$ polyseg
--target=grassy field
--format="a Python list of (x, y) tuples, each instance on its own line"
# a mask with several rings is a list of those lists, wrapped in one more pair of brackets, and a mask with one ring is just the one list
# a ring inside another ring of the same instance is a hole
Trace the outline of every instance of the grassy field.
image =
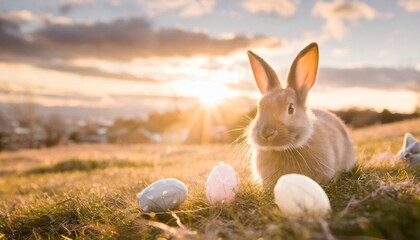
[[(409, 131), (420, 138), (420, 119), (357, 130), (353, 132), (357, 150), (357, 165), (351, 172), (343, 174), (334, 181), (324, 187), (331, 201), (333, 213), (324, 219), (291, 219), (284, 217), (272, 200), (271, 193), (263, 193), (250, 177), (249, 161), (235, 149), (235, 145), (174, 146), (140, 145), (121, 146), (115, 145), (85, 145), (63, 146), (49, 149), (29, 150), (0, 154), (0, 238), (17, 239), (132, 239), (176, 238), (197, 239), (280, 239), (360, 239), (384, 238), (389, 239), (420, 239), (420, 167), (410, 168), (394, 160), (394, 155), (401, 147), (404, 132)], [(189, 187), (189, 196), (179, 210), (172, 213), (147, 214), (139, 211), (136, 194), (149, 184), (166, 176), (178, 178)], [(209, 206), (205, 198), (204, 183), (208, 174), (220, 160), (233, 165), (240, 175), (241, 187), (237, 201), (232, 206)]]

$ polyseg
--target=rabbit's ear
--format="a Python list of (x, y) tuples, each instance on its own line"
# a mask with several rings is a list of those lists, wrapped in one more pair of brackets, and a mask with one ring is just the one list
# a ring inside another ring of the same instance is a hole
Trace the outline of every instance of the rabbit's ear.
[(300, 101), (304, 103), (307, 95), (309, 91), (315, 83), (318, 71), (319, 55), (318, 47), (317, 43), (311, 43), (299, 53), (293, 62), (290, 70), (288, 76), (287, 82), (289, 87), (293, 88), (296, 92)]
[(402, 149), (403, 150), (410, 146), (412, 144), (416, 142), (417, 141), (415, 137), (410, 133), (407, 132), (404, 137)]
[(250, 63), (257, 85), (260, 90), (261, 93), (264, 94), (274, 88), (281, 85), (278, 78), (274, 70), (260, 57), (254, 53), (250, 51), (248, 51), (248, 55)]

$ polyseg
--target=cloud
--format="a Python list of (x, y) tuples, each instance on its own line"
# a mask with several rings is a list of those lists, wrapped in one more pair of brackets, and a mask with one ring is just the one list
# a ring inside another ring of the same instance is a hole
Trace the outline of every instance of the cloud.
[(61, 0), (60, 3), (62, 4), (66, 4), (81, 5), (88, 3), (95, 2), (95, 0)]
[(328, 68), (321, 68), (318, 75), (317, 86), (324, 87), (339, 88), (358, 87), (386, 90), (395, 90), (400, 89), (418, 91), (420, 87), (420, 71), (414, 69), (380, 68), (365, 67), (363, 68), (352, 68), (348, 69)]
[(74, 10), (77, 7), (85, 4), (94, 2), (96, 0), (63, 0), (60, 2), (59, 11), (61, 14), (65, 14), (70, 12)]
[(45, 57), (43, 49), (35, 48), (30, 44), (28, 42), (25, 35), (21, 32), (20, 27), (17, 23), (4, 19), (0, 18), (0, 47), (2, 50), (0, 53), (0, 58), (5, 59), (13, 58), (16, 56), (26, 56), (34, 54), (43, 57)]
[(380, 13), (366, 3), (358, 1), (354, 1), (348, 2), (344, 0), (336, 0), (331, 2), (317, 1), (316, 2), (312, 10), (312, 16), (319, 16), (325, 19), (326, 22), (323, 28), (323, 33), (328, 36), (332, 37), (339, 40), (343, 39), (348, 30), (348, 23), (355, 24), (361, 19), (372, 20), (378, 18), (380, 15)]
[[(332, 90), (341, 88), (365, 88), (379, 90), (407, 90), (416, 92), (420, 91), (420, 71), (415, 69), (407, 69), (391, 68), (383, 67), (381, 68), (365, 67), (359, 68), (350, 68), (346, 69), (340, 68), (320, 68), (318, 74), (317, 82), (315, 88), (319, 90), (324, 89), (328, 89)], [(256, 86), (252, 78), (248, 78), (237, 83), (227, 84), (228, 87), (237, 90), (257, 90)], [(282, 79), (286, 77), (286, 75), (280, 74), (287, 71), (280, 71), (279, 77)]]
[(0, 47), (4, 48), (6, 43), (12, 55), (15, 49), (18, 53), (22, 49), (30, 49), (34, 52), (27, 51), (26, 54), (20, 54), (20, 58), (31, 56), (35, 57), (40, 54), (42, 56), (48, 55), (66, 59), (77, 58), (85, 58), (108, 59), (118, 61), (130, 61), (136, 58), (159, 57), (173, 57), (178, 56), (187, 57), (199, 55), (215, 56), (222, 55), (228, 55), (240, 50), (257, 47), (275, 48), (283, 46), (283, 40), (262, 36), (254, 36), (250, 37), (238, 35), (228, 39), (212, 37), (205, 33), (195, 32), (174, 28), (155, 29), (150, 22), (142, 18), (134, 18), (126, 20), (116, 20), (112, 22), (99, 22), (92, 24), (77, 23), (65, 25), (59, 24), (46, 24), (42, 27), (32, 32), (26, 34), (22, 33), (18, 24), (2, 19), (3, 23), (0, 27)]
[(273, 13), (277, 14), (282, 17), (290, 17), (296, 14), (296, 7), (294, 2), (290, 0), (268, 0), (264, 1), (256, 0), (246, 0), (242, 2), (242, 7), (246, 9), (248, 11), (252, 13)]
[(115, 73), (101, 70), (97, 68), (91, 67), (76, 66), (67, 64), (45, 63), (35, 64), (36, 67), (57, 71), (77, 74), (83, 76), (88, 76), (104, 78), (111, 79), (123, 80), (127, 80), (141, 82), (146, 82), (157, 83), (169, 80), (168, 79), (162, 80), (162, 81), (148, 77), (142, 77), (131, 74), (130, 73), (120, 72)]
[(1, 19), (20, 24), (25, 23), (31, 23), (36, 22), (58, 24), (70, 24), (74, 22), (69, 18), (61, 16), (56, 16), (45, 14), (36, 14), (31, 12), (27, 10), (22, 10), (20, 11), (4, 12), (0, 13), (0, 17)]
[(108, 0), (108, 3), (112, 6), (120, 6), (123, 0)]
[(383, 49), (379, 51), (378, 56), (383, 57), (385, 57), (389, 55), (390, 54), (390, 50), (388, 49)]
[(35, 16), (32, 12), (25, 10), (21, 10), (23, 11), (7, 12), (0, 13), (1, 18), (11, 21), (16, 22), (27, 22), (35, 20), (36, 17)]
[(349, 55), (350, 53), (349, 49), (345, 48), (336, 48), (332, 50), (332, 56), (337, 57), (344, 57)]
[(415, 12), (420, 11), (420, 1), (418, 0), (399, 0), (398, 3), (399, 6), (404, 8), (407, 12)]
[(235, 90), (246, 91), (250, 91), (257, 90), (257, 86), (255, 82), (252, 80), (245, 80), (241, 81), (232, 83), (226, 83), (226, 86), (230, 89)]
[(167, 58), (201, 56), (207, 57), (226, 56), (230, 54), (252, 48), (279, 48), (285, 46), (281, 39), (262, 36), (240, 36), (232, 35), (228, 38), (224, 37), (213, 37), (205, 33), (173, 28), (165, 28), (157, 29), (148, 21), (142, 18), (137, 18), (122, 20), (116, 20), (112, 22), (82, 23), (62, 24), (46, 23), (39, 28), (31, 32), (22, 32), (20, 21), (15, 22), (0, 17), (0, 61), (11, 62), (21, 62), (30, 64), (37, 67), (65, 72), (74, 73), (86, 76), (92, 76), (105, 78), (155, 82), (166, 81), (167, 79), (158, 80), (122, 72), (117, 73), (104, 71), (94, 65), (84, 66), (73, 65), (71, 60), (88, 58), (122, 63), (126, 63), (136, 59), (148, 60), (148, 58)]
[(139, 0), (139, 2), (142, 6), (146, 8), (147, 14), (153, 16), (162, 14), (168, 12), (174, 11), (178, 11), (181, 17), (196, 17), (211, 13), (216, 5), (216, 0), (156, 0), (152, 1), (148, 0)]
[(0, 94), (1, 92), (3, 97), (7, 96), (11, 98), (15, 98), (26, 99), (36, 97), (46, 98), (58, 100), (65, 100), (69, 101), (74, 100), (81, 101), (85, 101), (97, 100), (99, 96), (84, 95), (76, 93), (59, 93), (61, 94), (53, 93), (49, 93), (37, 92), (35, 96), (30, 96), (34, 94), (23, 89), (13, 89), (1, 88), (0, 86)]

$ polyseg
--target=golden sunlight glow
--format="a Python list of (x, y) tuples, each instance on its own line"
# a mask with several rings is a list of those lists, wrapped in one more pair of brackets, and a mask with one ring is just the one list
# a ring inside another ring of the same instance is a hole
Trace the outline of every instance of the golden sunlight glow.
[(230, 93), (224, 84), (220, 83), (221, 84), (211, 83), (210, 82), (205, 84), (200, 84), (194, 87), (193, 92), (193, 96), (194, 96), (199, 99), (202, 104), (207, 107), (213, 107), (219, 104), (225, 100), (231, 95)]
[(178, 87), (179, 94), (196, 97), (205, 107), (213, 107), (219, 104), (228, 98), (233, 96), (232, 94), (226, 86), (226, 85), (222, 83), (210, 82), (192, 82), (187, 84), (183, 84)]
[(201, 94), (196, 96), (201, 102), (201, 103), (207, 107), (213, 107), (217, 105), (223, 101), (227, 97), (223, 95), (225, 94), (220, 94), (220, 92), (215, 89), (207, 89), (207, 90), (202, 92)]

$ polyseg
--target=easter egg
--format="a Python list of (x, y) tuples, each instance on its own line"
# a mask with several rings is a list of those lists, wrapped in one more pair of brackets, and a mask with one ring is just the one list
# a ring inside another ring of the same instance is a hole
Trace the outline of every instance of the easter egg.
[(139, 200), (140, 208), (144, 211), (148, 212), (152, 212), (169, 211), (178, 208), (180, 204), (186, 200), (188, 194), (188, 190), (184, 183), (176, 179), (171, 178), (167, 178), (155, 182), (150, 185), (140, 192), (137, 196)]
[(229, 165), (222, 162), (220, 164), (212, 169), (208, 177), (205, 184), (206, 192), (206, 197), (210, 204), (228, 204), (234, 201), (239, 190), (239, 180), (235, 171), (232, 166)]
[(287, 216), (292, 217), (302, 217), (306, 216), (321, 217), (328, 213), (331, 209), (330, 202), (328, 197), (320, 185), (310, 178), (306, 176), (298, 174), (288, 174), (281, 177), (280, 178), (274, 188), (274, 192), (275, 202), (283, 213)]

